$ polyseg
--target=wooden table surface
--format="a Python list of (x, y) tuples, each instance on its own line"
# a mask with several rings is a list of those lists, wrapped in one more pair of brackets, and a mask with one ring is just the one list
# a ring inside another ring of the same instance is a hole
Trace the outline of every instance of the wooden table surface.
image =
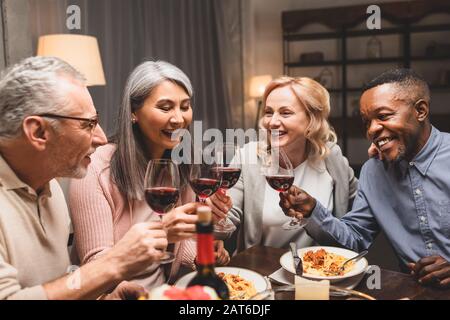
[[(378, 299), (385, 300), (391, 300), (404, 298), (408, 298), (414, 300), (450, 300), (450, 289), (445, 290), (422, 286), (412, 277), (409, 275), (392, 271), (381, 269), (381, 289), (368, 289), (366, 285), (367, 275), (355, 289), (368, 294)], [(283, 249), (259, 246), (255, 246), (244, 251), (238, 254), (231, 259), (229, 266), (245, 268), (253, 270), (265, 276), (269, 275), (281, 267), (279, 263), (280, 256), (288, 250)], [(276, 298), (284, 300), (294, 300), (294, 292), (284, 292), (277, 294)]]

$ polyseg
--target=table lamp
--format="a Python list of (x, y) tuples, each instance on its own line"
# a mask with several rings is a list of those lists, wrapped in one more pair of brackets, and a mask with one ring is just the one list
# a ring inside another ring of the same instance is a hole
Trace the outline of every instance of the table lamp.
[(84, 75), (87, 81), (86, 86), (97, 86), (106, 84), (99, 48), (97, 39), (91, 36), (70, 34), (55, 34), (53, 35), (46, 35), (39, 38), (38, 43), (37, 56), (53, 56), (61, 59), (68, 63)]

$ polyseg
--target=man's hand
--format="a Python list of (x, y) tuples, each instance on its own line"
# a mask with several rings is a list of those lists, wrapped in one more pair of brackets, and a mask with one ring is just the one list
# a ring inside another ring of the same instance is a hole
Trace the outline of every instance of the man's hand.
[(214, 243), (214, 247), (216, 264), (219, 266), (223, 266), (228, 264), (230, 260), (230, 257), (228, 252), (224, 247), (224, 242), (221, 240), (215, 240)]
[(426, 285), (430, 285), (435, 286), (441, 288), (450, 288), (450, 262), (440, 256), (430, 256), (421, 259), (417, 262), (408, 264), (408, 266), (411, 270), (411, 274), (416, 277), (421, 284)]
[(176, 208), (170, 211), (170, 212), (163, 216), (163, 225), (167, 232), (168, 243), (172, 243), (191, 238), (195, 236), (196, 228), (196, 223), (198, 219), (197, 215), (195, 214), (198, 207), (202, 205), (201, 203), (189, 203), (182, 206)]
[(225, 218), (226, 218), (228, 212), (232, 207), (232, 202), (231, 198), (227, 195), (225, 190), (221, 189), (220, 189), (206, 200), (207, 205), (211, 208), (213, 215), (213, 222), (216, 223), (221, 220)]
[(288, 191), (280, 193), (280, 200), (279, 204), (286, 216), (296, 217), (298, 219), (307, 218), (310, 216), (316, 205), (316, 200), (307, 193), (301, 189), (295, 186), (291, 186), (291, 187)]
[(368, 154), (369, 158), (376, 158), (380, 160), (383, 160), (383, 156), (381, 151), (378, 149), (374, 143), (372, 143), (369, 148), (368, 150)]
[(101, 300), (137, 300), (141, 297), (147, 297), (148, 293), (142, 286), (132, 282), (123, 281), (109, 294), (105, 295)]
[(161, 222), (146, 222), (133, 225), (130, 229), (118, 243), (105, 254), (104, 259), (107, 259), (108, 264), (114, 266), (122, 279), (128, 279), (140, 272), (144, 270), (154, 262), (162, 258), (165, 250), (168, 244), (166, 233)]

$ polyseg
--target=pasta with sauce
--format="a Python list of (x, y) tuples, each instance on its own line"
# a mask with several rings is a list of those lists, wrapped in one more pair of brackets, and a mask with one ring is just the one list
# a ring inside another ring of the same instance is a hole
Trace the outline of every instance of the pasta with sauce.
[(315, 252), (311, 250), (306, 252), (302, 257), (303, 265), (303, 271), (308, 274), (322, 276), (341, 276), (347, 273), (352, 270), (354, 266), (354, 262), (352, 261), (348, 263), (343, 271), (339, 270), (343, 264), (348, 258), (334, 253), (328, 252), (324, 249), (320, 249)]
[(230, 296), (230, 300), (247, 300), (256, 294), (256, 290), (253, 283), (249, 281), (238, 275), (230, 274), (226, 274), (221, 271), (218, 275), (227, 285), (229, 289)]

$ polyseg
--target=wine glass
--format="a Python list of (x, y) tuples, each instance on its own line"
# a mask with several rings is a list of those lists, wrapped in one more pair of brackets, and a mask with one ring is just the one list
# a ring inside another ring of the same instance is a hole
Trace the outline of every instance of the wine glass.
[[(145, 192), (145, 199), (147, 203), (154, 212), (161, 217), (174, 208), (180, 197), (180, 190), (179, 192), (180, 180), (178, 166), (169, 159), (157, 159), (153, 160), (150, 160), (147, 167), (144, 184)], [(174, 261), (175, 257), (173, 253), (169, 252), (165, 252), (164, 256), (161, 258), (160, 263), (164, 264)]]
[(213, 148), (209, 147), (202, 150), (194, 150), (194, 154), (200, 152), (202, 156), (199, 164), (194, 161), (191, 165), (189, 175), (189, 182), (191, 187), (203, 204), (206, 204), (206, 199), (215, 193), (220, 188), (222, 181), (222, 173), (219, 169), (222, 161), (217, 148), (214, 145)]
[[(225, 143), (217, 145), (218, 151), (218, 156), (222, 157), (221, 165), (215, 169), (222, 173), (222, 182), (220, 188), (226, 195), (226, 190), (230, 189), (236, 184), (240, 177), (241, 171), (241, 161), (239, 149), (238, 145), (234, 143)], [(230, 221), (225, 218), (217, 222), (214, 227), (214, 233), (228, 233), (236, 230), (236, 226)]]
[[(294, 181), (294, 172), (293, 167), (289, 159), (283, 150), (279, 148), (273, 148), (269, 151), (267, 151), (262, 155), (263, 159), (263, 174), (265, 175), (267, 183), (274, 189), (279, 192), (285, 192), (291, 187)], [(293, 230), (302, 228), (307, 224), (306, 219), (298, 219), (294, 217), (291, 220), (283, 224), (282, 227), (285, 230)]]

